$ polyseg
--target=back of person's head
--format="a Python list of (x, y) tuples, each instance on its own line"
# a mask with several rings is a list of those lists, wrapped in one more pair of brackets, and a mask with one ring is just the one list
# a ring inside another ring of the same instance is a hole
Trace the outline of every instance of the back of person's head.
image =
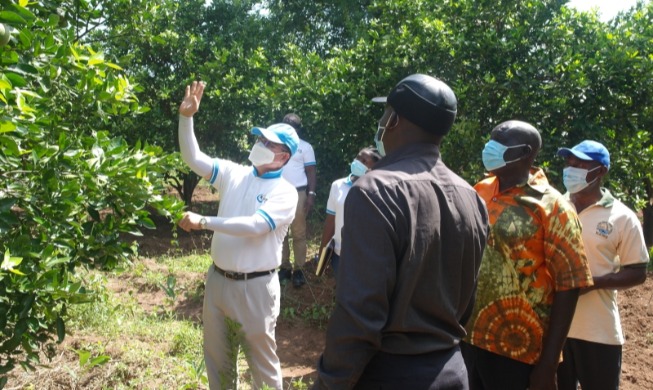
[(498, 137), (501, 139), (509, 138), (513, 140), (513, 144), (525, 144), (531, 146), (534, 152), (536, 152), (540, 150), (542, 146), (542, 139), (538, 130), (532, 125), (526, 122), (518, 120), (510, 120), (501, 123), (492, 130), (492, 134), (496, 136), (497, 135), (502, 134)]
[(299, 133), (302, 129), (303, 131), (301, 118), (296, 114), (294, 113), (289, 113), (284, 116), (282, 123), (285, 123), (290, 125)]
[(372, 99), (376, 102), (386, 102), (397, 114), (413, 123), (428, 133), (438, 136), (445, 136), (451, 129), (457, 113), (457, 99), (450, 87), (441, 80), (425, 74), (413, 74), (401, 80), (393, 89), (387, 97)]
[(382, 157), (377, 148), (372, 146), (368, 146), (363, 148), (359, 151), (359, 154), (364, 153), (370, 156), (374, 162), (375, 163), (379, 161)]

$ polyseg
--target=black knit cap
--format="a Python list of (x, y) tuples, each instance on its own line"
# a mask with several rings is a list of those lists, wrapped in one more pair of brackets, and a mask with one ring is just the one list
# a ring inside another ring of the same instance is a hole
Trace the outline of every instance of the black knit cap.
[(451, 129), (457, 113), (457, 100), (454, 93), (449, 86), (440, 80), (424, 74), (413, 74), (400, 81), (393, 89), (387, 97), (374, 97), (373, 102), (388, 104), (399, 114), (428, 132), (437, 135), (446, 135)]

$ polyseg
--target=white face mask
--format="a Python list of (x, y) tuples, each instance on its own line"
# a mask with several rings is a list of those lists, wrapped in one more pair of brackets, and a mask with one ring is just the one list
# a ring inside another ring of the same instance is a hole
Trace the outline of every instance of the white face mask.
[(601, 167), (598, 166), (590, 170), (580, 168), (572, 167), (567, 167), (563, 169), (563, 183), (566, 188), (569, 192), (573, 194), (581, 191), (587, 187), (598, 179), (598, 177), (591, 181), (592, 182), (587, 182), (587, 177), (589, 173)]
[(260, 142), (256, 142), (252, 148), (248, 158), (251, 163), (255, 166), (260, 166), (269, 164), (273, 162), (275, 157), (275, 153), (267, 148)]

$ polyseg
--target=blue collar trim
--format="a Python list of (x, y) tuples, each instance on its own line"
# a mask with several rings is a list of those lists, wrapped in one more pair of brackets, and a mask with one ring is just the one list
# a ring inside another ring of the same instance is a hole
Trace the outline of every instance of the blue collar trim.
[(280, 170), (266, 172), (265, 174), (261, 175), (260, 176), (256, 168), (257, 167), (253, 167), (253, 173), (255, 177), (258, 177), (264, 179), (273, 179), (281, 177), (282, 172), (283, 168), (279, 169)]

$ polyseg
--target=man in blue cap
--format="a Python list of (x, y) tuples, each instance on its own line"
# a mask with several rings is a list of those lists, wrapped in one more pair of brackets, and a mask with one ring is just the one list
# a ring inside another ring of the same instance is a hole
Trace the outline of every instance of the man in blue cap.
[(192, 169), (217, 189), (220, 195), (218, 216), (203, 216), (188, 211), (178, 225), (185, 230), (213, 230), (211, 250), (212, 264), (208, 271), (203, 309), (204, 341), (204, 353), (210, 389), (238, 389), (237, 358), (240, 340), (247, 358), (255, 388), (266, 386), (282, 390), (282, 376), (279, 359), (276, 354), (275, 328), (280, 309), (280, 286), (276, 271), (281, 263), (281, 248), (289, 226), (294, 218), (297, 201), (297, 190), (281, 177), (282, 168), (297, 150), (299, 139), (293, 127), (287, 124), (275, 124), (266, 128), (256, 127), (250, 132), (258, 137), (248, 157), (253, 166), (246, 166), (222, 159), (212, 159), (200, 151), (193, 129), (193, 115), (198, 111), (204, 88), (204, 83), (193, 82), (187, 89), (179, 110), (179, 141), (182, 158)]
[(488, 215), (484, 203), (472, 187), (448, 168), (441, 159), (439, 146), (443, 138), (451, 129), (456, 115), (457, 101), (453, 91), (442, 81), (424, 74), (415, 74), (402, 79), (387, 97), (373, 100), (386, 103), (384, 113), (379, 121), (376, 138), (377, 148), (384, 157), (372, 169), (358, 179), (349, 192), (345, 201), (343, 235), (337, 279), (336, 304), (327, 328), (326, 346), (320, 360), (315, 388), (344, 389), (467, 389), (467, 374), (458, 343), (465, 333), (464, 324), (473, 307), (476, 279), (487, 237)]
[(563, 181), (567, 191), (566, 195), (576, 208), (583, 228), (582, 236), (594, 283), (592, 287), (582, 289), (563, 351), (563, 360), (558, 369), (558, 390), (576, 390), (579, 383), (583, 390), (617, 390), (619, 386), (621, 368), (622, 346), (625, 342), (621, 326), (617, 301), (617, 291), (633, 287), (644, 282), (646, 278), (646, 267), (649, 260), (641, 225), (635, 213), (617, 199), (605, 188), (600, 187), (610, 167), (610, 155), (606, 147), (597, 141), (586, 140), (571, 148), (560, 148), (557, 154), (567, 160), (563, 173)]

